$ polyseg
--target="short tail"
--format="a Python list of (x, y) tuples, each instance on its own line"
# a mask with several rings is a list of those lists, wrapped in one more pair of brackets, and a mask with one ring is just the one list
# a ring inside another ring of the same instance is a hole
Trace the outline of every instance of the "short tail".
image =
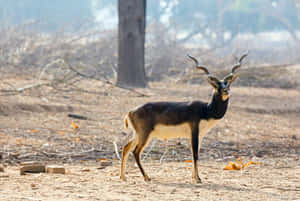
[(128, 123), (129, 119), (129, 113), (127, 114), (126, 115), (124, 119), (124, 125), (125, 129), (128, 129), (129, 125), (129, 121)]

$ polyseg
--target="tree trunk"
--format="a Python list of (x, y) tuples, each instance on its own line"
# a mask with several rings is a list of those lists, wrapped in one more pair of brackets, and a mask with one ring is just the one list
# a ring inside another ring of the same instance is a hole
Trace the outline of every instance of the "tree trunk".
[(118, 33), (118, 66), (117, 85), (123, 86), (134, 87), (146, 87), (147, 85), (144, 64), (144, 54), (145, 32), (145, 20), (146, 4), (146, 0), (119, 0), (118, 3), (119, 20)]

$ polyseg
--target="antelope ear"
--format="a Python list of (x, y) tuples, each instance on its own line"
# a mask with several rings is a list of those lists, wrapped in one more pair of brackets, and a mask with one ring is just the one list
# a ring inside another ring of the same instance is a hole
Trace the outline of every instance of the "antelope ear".
[(223, 82), (227, 82), (226, 86), (227, 85), (230, 86), (236, 79), (239, 75), (240, 74), (231, 74), (233, 73), (230, 74), (223, 79)]
[(208, 83), (212, 85), (210, 86), (212, 86), (216, 89), (218, 89), (220, 81), (215, 77), (211, 76), (208, 76), (207, 79)]
[(230, 85), (231, 84), (238, 78), (239, 74), (237, 72), (236, 75), (235, 73), (230, 81)]

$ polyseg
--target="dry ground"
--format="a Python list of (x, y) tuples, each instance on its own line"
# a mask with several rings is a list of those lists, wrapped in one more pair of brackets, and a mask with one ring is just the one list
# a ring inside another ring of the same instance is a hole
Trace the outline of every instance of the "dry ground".
[[(191, 156), (187, 140), (153, 141), (145, 151), (143, 163), (147, 172), (152, 178), (152, 183), (145, 183), (132, 159), (128, 163), (128, 182), (122, 182), (119, 178), (119, 169), (120, 165), (115, 152), (113, 142), (117, 144), (118, 153), (129, 138), (123, 130), (123, 117), (128, 110), (148, 101), (185, 101), (201, 99), (206, 101), (210, 100), (211, 90), (207, 85), (199, 86), (195, 85), (170, 83), (151, 83), (150, 88), (138, 91), (148, 95), (142, 97), (135, 93), (106, 85), (101, 82), (92, 80), (82, 80), (71, 87), (55, 89), (46, 86), (26, 91), (16, 95), (8, 95), (6, 89), (12, 84), (17, 88), (36, 83), (31, 77), (21, 76), (7, 76), (0, 81), (1, 94), (0, 101), (0, 146), (1, 162), (5, 167), (5, 172), (0, 174), (0, 200), (295, 200), (300, 199), (300, 91), (294, 90), (255, 88), (232, 86), (229, 112), (206, 137), (202, 142), (199, 169), (203, 184), (193, 185), (191, 178), (191, 163), (186, 162)], [(20, 162), (32, 160), (64, 165), (69, 173), (64, 175), (32, 174), (20, 176), (18, 171)], [(237, 157), (242, 157), (245, 162), (252, 160), (263, 164), (250, 166), (241, 171), (224, 171), (223, 168), (230, 160), (235, 161)], [(112, 160), (114, 165), (104, 168), (100, 168), (98, 159)], [(69, 113), (85, 116), (88, 120), (79, 120), (68, 117)], [(76, 131), (73, 127), (72, 122), (80, 126)]]

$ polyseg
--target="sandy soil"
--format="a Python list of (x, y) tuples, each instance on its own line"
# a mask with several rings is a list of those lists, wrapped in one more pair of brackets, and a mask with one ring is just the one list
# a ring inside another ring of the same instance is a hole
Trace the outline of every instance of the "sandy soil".
[[(58, 90), (48, 87), (29, 90), (17, 95), (7, 95), (7, 83), (13, 83), (16, 88), (37, 82), (29, 77), (5, 77), (0, 84), (1, 91), (0, 106), (0, 152), (5, 172), (0, 174), (0, 200), (300, 200), (300, 91), (292, 90), (240, 87), (234, 86), (231, 93), (230, 106), (225, 118), (206, 136), (201, 145), (199, 169), (203, 184), (192, 184), (191, 173), (192, 164), (184, 161), (191, 159), (188, 140), (179, 139), (166, 142), (153, 140), (145, 151), (143, 163), (147, 172), (152, 178), (152, 183), (145, 183), (131, 156), (128, 163), (127, 174), (128, 181), (124, 182), (119, 179), (120, 164), (116, 155), (113, 142), (117, 145), (118, 154), (128, 138), (123, 128), (123, 116), (131, 109), (140, 104), (150, 101), (163, 101), (210, 100), (211, 88), (206, 85), (202, 86), (171, 83), (151, 83), (150, 88), (138, 91), (150, 96), (142, 96), (135, 93), (105, 85), (98, 81), (82, 80), (74, 86)], [(50, 164), (59, 164), (64, 165), (68, 173), (64, 175), (37, 174), (19, 175), (19, 163), (24, 161), (38, 161)], [(222, 169), (231, 161), (235, 161), (239, 156), (246, 162), (251, 160), (263, 164), (250, 166), (241, 171), (227, 171)], [(112, 166), (104, 168), (100, 166), (99, 159), (105, 159), (113, 162)], [(83, 115), (89, 120), (70, 119), (69, 114)], [(72, 122), (80, 127), (74, 130)]]
[[(20, 176), (17, 167), (9, 167), (6, 173), (1, 175), (1, 200), (296, 200), (300, 198), (300, 188), (299, 184), (300, 170), (300, 166), (290, 166), (290, 164), (274, 168), (274, 164), (270, 164), (250, 167), (242, 171), (225, 171), (222, 169), (225, 163), (209, 162), (203, 162), (199, 165), (203, 184), (191, 184), (191, 163), (174, 162), (166, 163), (149, 163), (145, 162), (145, 167), (151, 175), (152, 179), (151, 183), (145, 183), (136, 167), (130, 162), (128, 182), (124, 182), (119, 180), (119, 163), (101, 170), (98, 165), (65, 165), (71, 174), (62, 175), (34, 174), (24, 176)], [(272, 160), (272, 162), (278, 162), (281, 160)]]

